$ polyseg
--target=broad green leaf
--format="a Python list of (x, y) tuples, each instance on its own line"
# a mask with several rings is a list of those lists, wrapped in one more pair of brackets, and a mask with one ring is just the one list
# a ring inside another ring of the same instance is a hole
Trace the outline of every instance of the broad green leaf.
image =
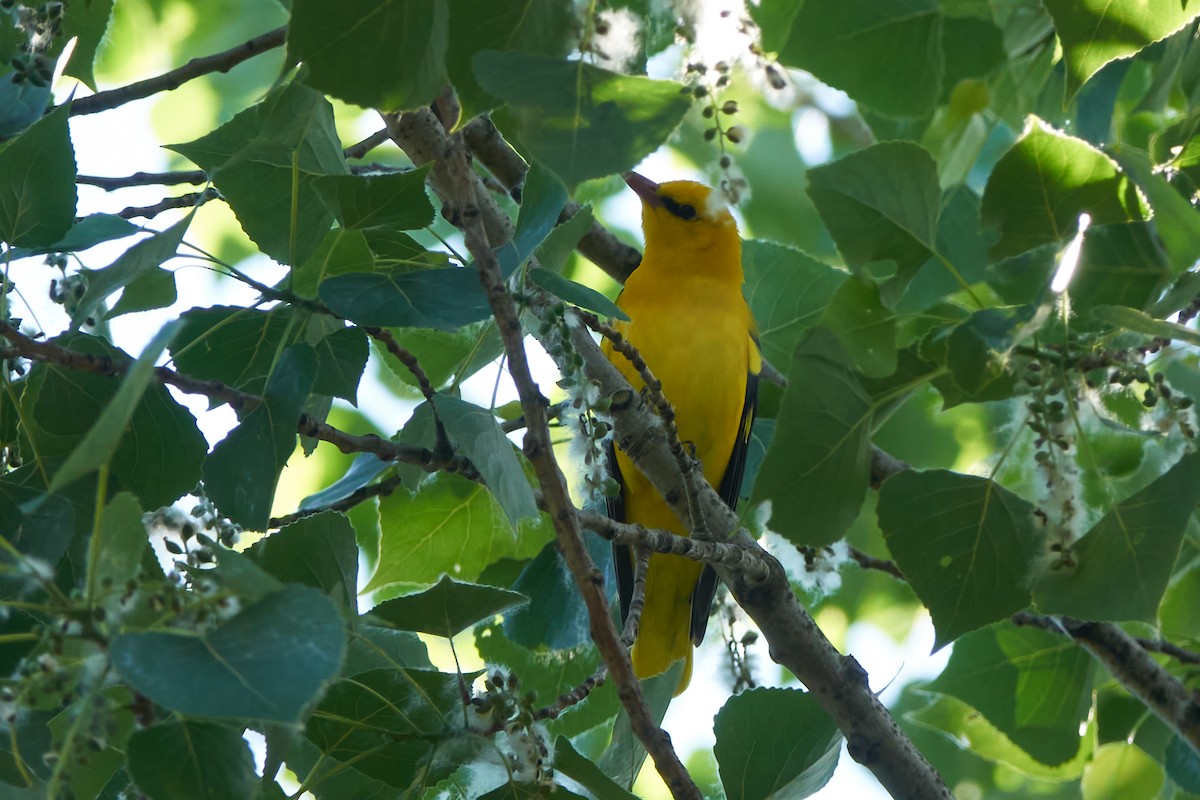
[(575, 282), (547, 269), (538, 267), (529, 271), (528, 277), (534, 284), (567, 302), (607, 317), (626, 321), (630, 318), (614, 303), (605, 296), (585, 285)]
[(513, 526), (517, 526), (522, 519), (536, 517), (538, 512), (532, 488), (512, 443), (503, 432), (492, 412), (449, 395), (439, 394), (434, 397), (434, 406), (451, 440), (479, 471), (486, 484), (500, 503)]
[(105, 316), (106, 321), (125, 314), (173, 306), (178, 298), (174, 272), (160, 268), (154, 268), (136, 278), (127, 285), (116, 303)]
[[(312, 794), (319, 800), (386, 800), (396, 796), (395, 790), (383, 783), (367, 776), (353, 767), (327, 758), (312, 742), (300, 735), (290, 736), (280, 746), (288, 767), (296, 774), (304, 775), (310, 782)], [(257, 800), (278, 800), (278, 798), (261, 797)]]
[[(556, 542), (546, 544), (534, 559), (528, 562), (510, 588), (529, 598), (530, 603), (504, 614), (503, 629), (509, 640), (531, 650), (563, 650), (576, 647), (590, 640), (588, 611)], [(586, 535), (585, 542), (592, 560), (605, 575), (611, 576), (612, 546), (596, 535)]]
[(936, 164), (927, 151), (912, 142), (883, 142), (852, 153), (838, 160), (810, 170), (808, 192), (847, 263), (859, 275), (870, 262), (890, 260), (895, 262), (899, 276), (908, 277), (928, 259), (934, 246), (941, 203)]
[(161, 264), (174, 256), (194, 215), (190, 214), (170, 228), (134, 244), (106, 268), (94, 271), (89, 270), (84, 272), (87, 277), (87, 290), (79, 301), (73, 314), (73, 323), (76, 328), (99, 307), (104, 300), (119, 289), (126, 289), (139, 280), (157, 270)]
[(1200, 564), (1193, 564), (1191, 567), (1174, 576), (1159, 607), (1158, 623), (1163, 636), (1173, 641), (1181, 639), (1200, 640), (1200, 616), (1194, 613), (1194, 608), (1200, 608)]
[(284, 352), (267, 383), (263, 402), (249, 413), (213, 450), (205, 464), (204, 479), (207, 493), (225, 516), (251, 530), (264, 530), (269, 519), (272, 500), (279, 475), (295, 447), (297, 424), (312, 385), (315, 371), (315, 358), (311, 349), (302, 345), (295, 345)]
[(784, 800), (805, 798), (822, 788), (832, 776), (838, 761), (842, 734), (809, 692), (780, 688), (758, 688), (730, 697), (714, 719), (715, 744), (714, 753), (719, 764), (722, 783), (728, 800), (756, 800), (769, 797)]
[(945, 65), (941, 100), (949, 100), (952, 110), (955, 104), (954, 89), (963, 81), (986, 77), (1007, 59), (1003, 44), (1003, 32), (993, 21), (973, 16), (953, 16), (953, 7), (943, 21), (942, 49)]
[[(622, 787), (630, 789), (646, 758), (646, 751), (633, 731), (627, 714), (622, 707), (614, 726), (610, 743), (597, 763), (602, 772)], [(661, 723), (682, 674), (683, 664), (681, 659), (664, 673), (641, 681), (643, 696), (651, 718), (656, 725)]]
[(326, 192), (335, 215), (343, 229), (356, 229), (382, 227), (400, 230), (409, 230), (427, 227), (434, 219), (434, 210), (425, 190), (425, 181), (432, 164), (411, 171), (385, 175), (338, 175), (321, 178), (317, 185)]
[(1064, 244), (1075, 235), (1080, 213), (1089, 213), (1093, 225), (1141, 220), (1138, 200), (1112, 160), (1085, 142), (1054, 130), (1037, 117), (1029, 117), (1024, 135), (999, 161), (993, 169), (983, 196), (981, 211), (982, 223), (1000, 231), (1000, 240), (989, 250), (994, 259), (1008, 257), (1048, 243)]
[(1045, 0), (1045, 6), (1053, 19), (1067, 69), (1069, 97), (1108, 62), (1131, 56), (1153, 43), (1163, 39), (1186, 25), (1200, 13), (1199, 9), (1171, 0)]
[(564, 800), (585, 800), (582, 797), (556, 784), (550, 791), (541, 783), (529, 782), (517, 782), (515, 778), (495, 789), (481, 796), (478, 800), (546, 800), (551, 790), (555, 798), (560, 797)]
[(335, 512), (327, 511), (300, 520), (285, 527), (258, 542), (250, 552), (260, 567), (269, 574), (288, 584), (304, 584), (321, 590), (334, 600), (351, 609), (357, 608), (358, 550), (353, 529), (344, 515)]
[(447, 0), (352, 0), (334, 5), (318, 0), (293, 0), (288, 39), (288, 62), (302, 61), (308, 70), (302, 79), (309, 85), (342, 100), (365, 108), (392, 111), (415, 108), (429, 103), (445, 85), (445, 62), (448, 45), (449, 15)]
[[(48, 496), (42, 491), (19, 484), (20, 472), (11, 472), (0, 478), (0, 531), (9, 544), (24, 557), (52, 566), (57, 564), (67, 550), (75, 529), (74, 511), (70, 503), (61, 496)], [(6, 549), (0, 553), (0, 598), (7, 598), (23, 593), (29, 587), (33, 573), (25, 569), (15, 568), (16, 557)], [(27, 473), (35, 469), (34, 465), (29, 465), (22, 470)]]
[(77, 194), (75, 189), (76, 161), (68, 129), (69, 103), (65, 103), (56, 110), (37, 121), (23, 133), (0, 149), (0, 241), (11, 247), (36, 248), (53, 244), (65, 236), (74, 223)]
[(514, 531), (497, 501), (485, 487), (453, 474), (439, 474), (423, 483), (416, 493), (400, 490), (380, 502), (382, 542), (378, 569), (365, 589), (372, 590), (394, 583), (433, 583), (444, 573), (452, 573), (456, 579), (470, 581), (476, 579), (487, 565), (500, 558), (525, 558), (534, 556), (548, 539), (547, 532), (525, 522)]
[(188, 715), (296, 722), (340, 667), (345, 647), (344, 625), (336, 606), (322, 593), (306, 586), (290, 585), (249, 606), (218, 627), (200, 635), (153, 632), (123, 633), (111, 640), (112, 665), (133, 688), (164, 707)]
[(65, 74), (78, 78), (94, 92), (97, 88), (93, 71), (93, 63), (96, 58), (96, 53), (104, 38), (114, 6), (114, 0), (91, 0), (91, 2), (65, 4), (62, 22), (63, 26), (61, 39), (65, 42), (75, 37), (75, 44), (64, 70)]
[(866, 0), (850, 0), (838, 4), (804, 3), (795, 16), (790, 35), (778, 46), (780, 63), (809, 71), (823, 82), (843, 90), (859, 103), (893, 116), (921, 116), (931, 111), (941, 95), (944, 69), (942, 46), (943, 14), (936, 0), (894, 0), (882, 4)]
[(361, 325), (434, 328), (439, 330), (452, 331), (490, 316), (491, 309), (481, 285), (478, 271), (472, 267), (347, 274), (329, 278), (320, 284), (319, 296), (334, 312)]
[(555, 226), (537, 248), (536, 255), (541, 266), (553, 272), (561, 273), (574, 249), (590, 229), (594, 219), (590, 206), (583, 206), (568, 219)]
[[(157, 508), (171, 503), (196, 486), (208, 445), (196, 424), (195, 418), (171, 396), (164, 386), (152, 380), (140, 397), (110, 460), (111, 491), (129, 490), (136, 494), (143, 508)], [(21, 403), (32, 411), (25, 416), (26, 433), (36, 444), (40, 458), (67, 457), (82, 444), (96, 421), (112, 406), (121, 386), (119, 379), (50, 365), (37, 365), (31, 372)], [(127, 361), (130, 357), (101, 339), (81, 334), (67, 334), (55, 340), (58, 345), (96, 357)]]
[[(323, 95), (296, 82), (269, 94), (263, 101), (242, 112), (216, 130), (192, 142), (168, 146), (204, 169), (231, 207), (244, 231), (266, 255), (281, 263), (295, 266), (304, 263), (316, 250), (334, 220), (319, 187), (323, 176), (349, 174), (334, 125), (332, 108)], [(362, 70), (361, 61), (346, 62)]]
[[(338, 228), (328, 232), (311, 256), (293, 270), (291, 277), (291, 290), (302, 296), (311, 297), (316, 295), (318, 286), (325, 278), (340, 274), (373, 272), (378, 266), (376, 255), (372, 250), (363, 231)], [(423, 248), (416, 246), (417, 251), (424, 252)], [(396, 236), (406, 236), (398, 231)]]
[(1090, 713), (1094, 666), (1093, 658), (1062, 635), (1030, 627), (1017, 627), (1007, 623), (1000, 623), (965, 635), (956, 642), (946, 668), (928, 687), (928, 691), (951, 695), (978, 710), (993, 726), (1040, 763), (1053, 767), (1061, 765), (1075, 757), (1079, 749), (1080, 727)]
[(1070, 781), (1078, 778), (1093, 755), (1096, 727), (1095, 722), (1091, 723), (1083, 736), (1077, 736), (1078, 750), (1069, 762), (1053, 767), (1042, 764), (1011, 741), (975, 709), (950, 695), (937, 695), (935, 701), (920, 710), (905, 715), (907, 719), (915, 724), (943, 735), (956, 745), (989, 761), (1007, 766), (1023, 774), (1057, 782)]
[(1043, 612), (1070, 615), (1086, 619), (1122, 621), (1135, 620), (1153, 621), (1175, 563), (1188, 522), (1200, 498), (1200, 453), (1186, 455), (1168, 471), (1144, 489), (1118, 503), (1070, 549), (1075, 565), (1044, 574), (1035, 587), (1035, 602)]
[(155, 377), (154, 367), (157, 359), (178, 331), (178, 322), (172, 322), (160, 329), (126, 373), (118, 389), (100, 413), (90, 429), (55, 474), (48, 490), (52, 493), (111, 462), (143, 396)]
[(176, 719), (137, 731), (130, 738), (127, 755), (129, 772), (139, 789), (154, 800), (255, 800), (259, 781), (249, 744), (243, 739), (239, 730), (212, 722)]
[(751, 240), (743, 244), (742, 262), (745, 275), (743, 290), (758, 326), (759, 340), (764, 357), (777, 366), (787, 364), (804, 333), (817, 324), (823, 311), (847, 276), (845, 272), (825, 264), (794, 248), (761, 240)]
[(327, 757), (352, 764), (359, 772), (394, 786), (407, 788), (420, 770), (434, 764), (433, 775), (423, 776), (428, 782), (443, 777), (436, 765), (435, 747), (444, 742), (445, 747), (454, 747), (454, 737), (447, 737), (450, 727), (448, 719), (452, 714), (458, 726), (462, 724), (462, 703), (458, 675), (422, 670), (376, 669), (338, 681), (330, 687), (306, 724), (305, 735)]
[(1200, 334), (1195, 329), (1164, 320), (1158, 319), (1136, 309), (1119, 306), (1100, 306), (1093, 309), (1092, 316), (1101, 321), (1127, 330), (1152, 336), (1178, 340), (1194, 345), (1200, 345)]
[(870, 401), (839, 347), (829, 332), (819, 329), (796, 349), (788, 374), (788, 386), (782, 399), (776, 430), (754, 487), (752, 502), (771, 501), (770, 527), (798, 545), (820, 546), (839, 540), (857, 515), (866, 492), (870, 463), (870, 435), (873, 413)]
[(877, 513), (879, 524), (892, 556), (932, 616), (936, 634), (935, 648), (941, 648), (965, 633), (1008, 616), (1030, 604), (1029, 572), (1038, 549), (1031, 505), (994, 482), (980, 477), (939, 470), (926, 472), (906, 471), (888, 478), (881, 487)]
[[(1090, 329), (1095, 327), (1092, 311), (1099, 306), (1115, 304), (1144, 308), (1158, 296), (1168, 277), (1168, 265), (1161, 248), (1155, 239), (1151, 224), (1136, 222), (1089, 227), (1085, 235), (1075, 275), (1067, 289), (1073, 316), (1072, 325)], [(1049, 285), (1059, 265), (1061, 246), (1055, 243), (1041, 246), (988, 267), (988, 282), (1006, 302), (1016, 304), (1040, 303), (1048, 298)]]
[(488, 620), (512, 607), (526, 604), (529, 599), (520, 594), (495, 587), (457, 581), (444, 574), (437, 584), (422, 592), (388, 600), (372, 609), (372, 615), (388, 622), (400, 630), (422, 632), (450, 638), (467, 628), (481, 621)]
[(984, 309), (973, 314), (968, 319), (954, 327), (946, 339), (945, 364), (955, 385), (969, 397), (981, 397), (989, 388), (1012, 380), (1006, 358), (1014, 343), (1014, 331), (1029, 316), (1022, 310), (1015, 312), (1008, 309)]
[(472, 69), (472, 59), (476, 52), (501, 45), (504, 50), (554, 57), (566, 56), (571, 48), (576, 19), (570, 7), (557, 0), (526, 0), (522, 2), (495, 2), (491, 0), (449, 0), (450, 14), (450, 39), (454, 44), (446, 53), (446, 70), (464, 108), (464, 120), (499, 105), (499, 100), (478, 84)]
[(1168, 257), (1168, 261), (1172, 275), (1192, 268), (1200, 258), (1200, 214), (1180, 193), (1170, 186), (1162, 176), (1154, 173), (1146, 155), (1127, 146), (1114, 147), (1113, 157), (1146, 195), (1154, 212), (1155, 229), (1161, 238)]
[(1163, 766), (1143, 750), (1135, 745), (1124, 743), (1110, 743), (1100, 747), (1084, 771), (1081, 786), (1083, 800), (1151, 800), (1158, 797), (1165, 779)]
[(1164, 766), (1167, 774), (1182, 790), (1195, 794), (1200, 792), (1200, 757), (1185, 740), (1177, 734), (1172, 737), (1165, 750), (1164, 757)]
[(996, 240), (992, 232), (980, 230), (980, 197), (964, 184), (947, 190), (943, 195), (936, 237), (936, 248), (946, 261), (936, 258), (928, 259), (913, 277), (894, 309), (900, 314), (924, 310), (949, 295), (983, 280), (988, 262), (988, 247)]
[(821, 316), (821, 323), (835, 334), (855, 365), (867, 377), (885, 377), (895, 371), (897, 362), (896, 347), (897, 325), (895, 314), (883, 305), (878, 284), (868, 278), (853, 276), (841, 283)]
[(371, 453), (360, 453), (354, 460), (341, 478), (324, 489), (305, 498), (299, 505), (300, 510), (323, 509), (338, 501), (346, 498), (378, 477), (391, 466), (388, 462), (383, 461)]
[(128, 492), (121, 492), (111, 499), (105, 508), (99, 533), (92, 533), (99, 539), (90, 543), (89, 553), (96, 556), (95, 562), (89, 564), (88, 584), (93, 592), (90, 601), (111, 592), (119, 593), (124, 591), (126, 581), (137, 576), (142, 559), (149, 543), (148, 531), (142, 520), (143, 512), (135, 496)]
[(351, 677), (361, 672), (389, 668), (395, 670), (409, 668), (432, 669), (425, 643), (414, 633), (358, 623), (351, 631), (345, 659), (341, 673), (341, 677)]
[(637, 796), (624, 789), (600, 769), (595, 762), (581, 755), (572, 745), (569, 739), (560, 734), (555, 741), (553, 760), (555, 771), (568, 777), (586, 789), (597, 800), (637, 800)]
[(524, 263), (555, 227), (568, 198), (568, 193), (560, 178), (536, 160), (528, 170), (522, 190), (522, 202), (512, 240), (498, 249), (496, 253), (502, 273), (507, 276)]
[(631, 168), (665, 141), (679, 123), (691, 100), (680, 93), (680, 83), (617, 74), (585, 63), (511, 52), (484, 51), (477, 53), (472, 61), (476, 79), (484, 90), (509, 103), (508, 108), (495, 113), (497, 124), (528, 156), (541, 161), (558, 175), (571, 191), (584, 180), (606, 176)]
[(285, 307), (281, 306), (265, 311), (234, 306), (216, 306), (209, 308), (192, 308), (181, 315), (182, 327), (170, 347), (172, 359), (179, 370), (193, 377), (216, 381), (253, 394), (262, 394), (272, 368), (282, 351), (284, 337), (291, 327), (293, 314)]
[[(540, 705), (549, 703), (574, 689), (595, 673), (601, 662), (601, 657), (590, 641), (573, 648), (562, 650), (530, 650), (507, 639), (499, 625), (476, 628), (475, 639), (477, 651), (487, 664), (505, 667), (513, 674), (519, 676), (521, 692), (536, 692)], [(609, 722), (617, 716), (620, 706), (616, 692), (596, 686), (583, 702), (573, 706), (555, 720), (547, 723), (553, 732), (568, 736), (574, 736)]]
[(89, 699), (74, 701), (48, 722), (53, 738), (58, 747), (67, 739), (74, 724), (98, 726), (103, 725), (105, 735), (90, 740), (89, 749), (94, 749), (87, 757), (76, 762), (66, 776), (72, 796), (79, 798), (101, 797), (103, 791), (118, 770), (126, 765), (128, 742), (135, 724), (132, 706), (134, 699), (132, 693), (124, 686), (110, 686)]
[(353, 404), (357, 405), (357, 390), (369, 357), (369, 346), (366, 333), (354, 326), (344, 327), (342, 323), (323, 318), (310, 320), (312, 324), (322, 321), (334, 328), (323, 335), (317, 333), (313, 345), (316, 358), (316, 368), (312, 389), (313, 393), (342, 398)]
[(43, 117), (53, 98), (50, 86), (38, 86), (30, 82), (17, 82), (15, 71), (8, 70), (6, 74), (0, 74), (0, 135), (7, 137), (16, 136)]

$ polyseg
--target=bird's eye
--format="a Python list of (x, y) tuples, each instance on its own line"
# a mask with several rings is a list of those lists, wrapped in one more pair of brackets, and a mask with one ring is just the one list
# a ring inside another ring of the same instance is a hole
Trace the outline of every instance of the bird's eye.
[(690, 205), (680, 205), (677, 214), (681, 219), (690, 221), (696, 217), (696, 209)]

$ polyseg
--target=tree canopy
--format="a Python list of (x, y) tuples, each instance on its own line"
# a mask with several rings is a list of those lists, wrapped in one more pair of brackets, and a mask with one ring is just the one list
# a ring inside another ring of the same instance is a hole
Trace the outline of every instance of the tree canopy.
[[(909, 798), (1187, 798), (1200, 796), (1200, 456), (1196, 451), (1200, 293), (1200, 51), (1196, 5), (1173, 0), (595, 1), (540, 0), (2, 0), (0, 29), (0, 795), (15, 798), (449, 798), (807, 798), (858, 761), (879, 795)], [(601, 352), (621, 283), (639, 264), (637, 225), (620, 174), (642, 163), (656, 180), (699, 175), (735, 206), (744, 238), (745, 289), (767, 362), (737, 514), (703, 481), (660, 390), (635, 392)], [(671, 701), (677, 670), (638, 683), (630, 666), (612, 578), (610, 542), (702, 560), (723, 579), (700, 686)], [(687, 540), (606, 519), (605, 439), (638, 443), (636, 462), (694, 534)], [(855, 631), (910, 645), (931, 621), (935, 666), (890, 686)], [(700, 705), (697, 692), (717, 693), (711, 749), (678, 749), (660, 727), (668, 706)]]

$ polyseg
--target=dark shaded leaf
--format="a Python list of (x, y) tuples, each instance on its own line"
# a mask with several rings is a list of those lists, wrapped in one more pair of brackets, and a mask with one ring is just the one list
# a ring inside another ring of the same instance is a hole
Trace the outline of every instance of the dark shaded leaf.
[(76, 200), (76, 163), (67, 123), (70, 103), (65, 103), (59, 108), (37, 121), (23, 133), (0, 149), (0, 241), (12, 247), (36, 248), (51, 245), (65, 236), (74, 223)]
[(210, 722), (191, 720), (174, 720), (137, 731), (130, 739), (128, 747), (128, 761), (130, 774), (140, 789), (155, 800), (252, 800), (257, 796), (258, 778), (250, 748), (238, 730)]
[(479, 621), (488, 620), (505, 610), (528, 602), (528, 598), (515, 592), (488, 586), (457, 581), (447, 576), (443, 576), (436, 585), (420, 593), (405, 596), (386, 601), (373, 609), (372, 615), (388, 622), (402, 630), (423, 632), (450, 638)]

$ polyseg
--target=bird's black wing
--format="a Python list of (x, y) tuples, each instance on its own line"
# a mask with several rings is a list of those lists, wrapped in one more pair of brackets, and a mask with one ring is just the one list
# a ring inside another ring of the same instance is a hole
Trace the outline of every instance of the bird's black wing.
[[(629, 546), (613, 543), (613, 559), (618, 589), (622, 622), (627, 618), (630, 603), (632, 598), (634, 582), (634, 564)], [(615, 521), (625, 522), (624, 484), (617, 461), (613, 442), (610, 437), (605, 444), (609, 473), (621, 487), (619, 493), (605, 497), (607, 516)]]
[[(719, 495), (732, 510), (736, 510), (743, 479), (752, 425), (756, 410), (759, 374), (752, 372), (748, 374), (742, 415), (730, 459), (718, 490)], [(706, 564), (693, 592), (690, 631), (693, 644), (698, 646), (704, 638), (718, 581), (717, 575), (712, 566)], [(755, 348), (759, 344), (755, 338)]]

